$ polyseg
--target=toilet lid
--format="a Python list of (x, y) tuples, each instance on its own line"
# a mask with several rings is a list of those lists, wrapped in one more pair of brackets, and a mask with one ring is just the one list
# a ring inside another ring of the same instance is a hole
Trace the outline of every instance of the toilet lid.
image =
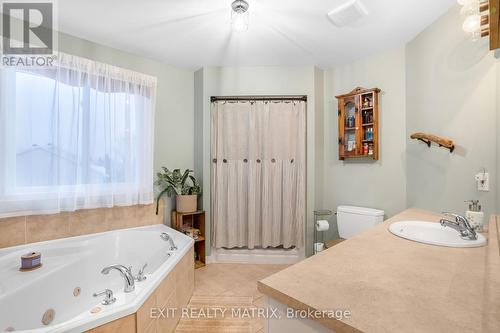
[(363, 207), (351, 206), (339, 206), (337, 209), (337, 213), (339, 212), (346, 213), (362, 215), (375, 216), (384, 216), (384, 211), (382, 210), (375, 209)]

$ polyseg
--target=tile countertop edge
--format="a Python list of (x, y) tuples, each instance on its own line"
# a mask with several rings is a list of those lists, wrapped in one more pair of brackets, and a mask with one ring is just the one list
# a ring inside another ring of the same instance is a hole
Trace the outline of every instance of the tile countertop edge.
[(484, 332), (500, 332), (500, 230), (499, 226), (500, 222), (500, 215), (491, 215), (488, 231), (488, 248), (486, 262), (487, 260), (487, 269), (486, 273), (488, 277), (484, 287), (484, 292), (487, 296), (484, 307), (481, 320), (482, 328)]
[[(486, 263), (485, 280), (485, 291), (482, 295), (482, 310), (478, 325), (481, 332), (500, 332), (500, 287), (500, 231), (498, 227), (500, 218), (492, 214), (488, 232), (486, 234), (489, 243), (483, 249)], [(411, 208), (404, 211), (385, 221), (378, 226), (362, 234), (344, 242), (315, 256), (311, 257), (295, 265), (303, 267), (309, 265), (313, 268), (320, 257), (332, 256), (337, 252), (343, 252), (350, 247), (358, 245), (361, 238), (365, 238), (372, 233), (385, 238), (381, 229), (385, 230), (387, 236), (396, 237), (387, 230), (387, 226), (394, 222), (409, 219), (420, 219), (430, 221), (437, 221), (441, 215), (424, 210)], [(300, 298), (300, 293), (294, 292), (295, 296), (289, 295), (277, 281), (282, 278), (286, 280), (291, 279), (288, 271), (292, 266), (258, 282), (258, 290), (264, 294), (291, 308), (302, 310), (317, 310), (314, 305), (314, 301), (310, 294)], [(338, 333), (365, 332), (370, 331), (379, 331), (380, 327), (373, 326), (368, 323), (353, 323), (349, 324), (343, 321), (329, 318), (315, 319), (324, 326)], [(421, 244), (406, 240), (402, 240), (410, 246), (415, 244), (428, 246), (432, 249), (443, 248), (430, 245)], [(415, 331), (401, 327), (394, 327), (398, 332)], [(388, 318), (384, 330), (391, 329), (390, 318)], [(462, 327), (464, 331), (468, 331), (466, 327)], [(309, 272), (313, 275), (318, 272)], [(351, 242), (354, 238), (358, 241)]]
[[(268, 286), (262, 282), (258, 280), (258, 290), (265, 295), (272, 298), (280, 303), (284, 304), (289, 307), (298, 310), (310, 310), (314, 311), (318, 310), (299, 301), (291, 297), (280, 292), (273, 288)], [(324, 326), (338, 333), (363, 333), (363, 332), (341, 321), (331, 318), (315, 318), (314, 320), (320, 323)]]

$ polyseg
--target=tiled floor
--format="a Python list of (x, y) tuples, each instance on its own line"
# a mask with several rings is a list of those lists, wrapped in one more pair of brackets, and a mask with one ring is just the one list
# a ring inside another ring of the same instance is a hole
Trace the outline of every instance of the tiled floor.
[[(257, 289), (257, 281), (275, 273), (287, 267), (287, 265), (258, 265), (236, 264), (212, 264), (195, 271), (195, 288), (193, 296), (188, 307), (193, 310), (191, 318), (182, 318), (175, 333), (194, 333), (198, 332), (211, 333), (258, 333), (263, 332), (263, 320), (246, 316), (256, 309), (264, 306), (263, 296)], [(222, 310), (226, 310), (223, 315)]]

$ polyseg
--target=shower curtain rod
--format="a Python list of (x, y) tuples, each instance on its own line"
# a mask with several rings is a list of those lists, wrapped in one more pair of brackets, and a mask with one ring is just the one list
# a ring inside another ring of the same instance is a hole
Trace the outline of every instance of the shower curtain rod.
[(307, 102), (307, 96), (286, 96), (275, 95), (271, 96), (211, 96), (211, 102), (222, 101), (273, 101), (284, 100), (299, 101), (303, 101)]

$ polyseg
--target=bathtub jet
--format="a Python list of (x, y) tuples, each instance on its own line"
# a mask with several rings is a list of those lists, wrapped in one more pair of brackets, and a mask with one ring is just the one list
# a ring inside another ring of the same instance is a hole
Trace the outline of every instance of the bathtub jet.
[(130, 268), (128, 268), (122, 265), (113, 265), (105, 267), (101, 272), (101, 273), (107, 275), (112, 270), (117, 270), (123, 278), (124, 280), (124, 292), (127, 293), (131, 292), (135, 290), (135, 280)]

